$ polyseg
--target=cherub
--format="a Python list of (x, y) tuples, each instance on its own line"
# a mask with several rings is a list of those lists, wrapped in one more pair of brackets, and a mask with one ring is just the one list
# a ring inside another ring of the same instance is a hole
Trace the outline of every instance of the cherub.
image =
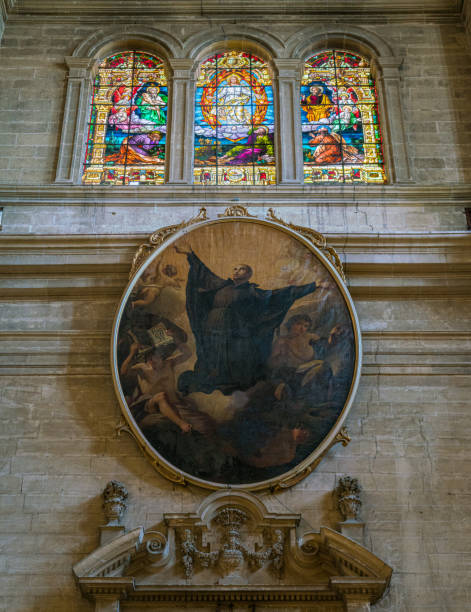
[[(163, 330), (168, 340), (160, 345), (143, 349), (139, 342), (134, 342), (131, 346), (129, 355), (123, 363), (120, 370), (120, 375), (125, 376), (129, 373), (136, 373), (138, 382), (139, 395), (132, 405), (140, 404), (145, 401), (144, 409), (147, 414), (140, 422), (140, 426), (154, 425), (155, 417), (159, 413), (177, 425), (184, 434), (192, 430), (192, 425), (180, 417), (178, 406), (180, 400), (175, 387), (175, 374), (174, 370), (177, 365), (187, 360), (191, 355), (191, 351), (185, 343), (180, 343), (177, 348), (168, 355), (169, 350), (176, 348), (172, 338)], [(144, 354), (144, 361), (139, 361), (131, 365), (139, 353)]]
[(168, 264), (163, 267), (160, 271), (161, 264), (160, 260), (153, 271), (151, 266), (143, 273), (141, 281), (137, 290), (137, 294), (136, 298), (132, 303), (132, 308), (149, 306), (157, 299), (161, 292), (166, 287), (171, 287), (180, 288), (183, 279), (174, 278), (177, 274), (177, 270), (175, 266)]
[(287, 367), (297, 368), (302, 365), (313, 360), (315, 355), (314, 348), (315, 343), (321, 338), (318, 335), (309, 331), (312, 324), (311, 318), (306, 314), (299, 314), (293, 316), (287, 321), (286, 326), (288, 334), (279, 338), (274, 342), (270, 362), (271, 367), (274, 368), (282, 366)]

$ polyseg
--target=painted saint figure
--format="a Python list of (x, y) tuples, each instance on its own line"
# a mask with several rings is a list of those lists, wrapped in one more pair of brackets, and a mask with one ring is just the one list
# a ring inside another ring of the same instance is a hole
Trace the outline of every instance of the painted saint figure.
[(333, 108), (331, 100), (326, 94), (322, 85), (318, 85), (312, 84), (309, 89), (310, 93), (306, 96), (302, 96), (301, 101), (301, 106), (306, 113), (308, 122), (312, 123), (329, 118)]
[(316, 133), (310, 133), (311, 139), (308, 144), (312, 146), (316, 145), (313, 155), (315, 164), (327, 164), (346, 163), (359, 162), (363, 161), (363, 157), (355, 146), (348, 145), (342, 135), (334, 132), (330, 134), (328, 128), (320, 128)]
[(244, 125), (250, 123), (250, 109), (244, 106), (249, 104), (251, 99), (251, 91), (250, 87), (242, 85), (240, 77), (235, 74), (231, 74), (227, 80), (227, 85), (222, 86), (217, 89), (217, 118), (220, 123), (229, 124)]
[(140, 117), (150, 123), (158, 125), (166, 125), (166, 108), (168, 100), (168, 96), (162, 92), (157, 83), (152, 82), (148, 82), (140, 88), (135, 97), (135, 103), (138, 109), (137, 112)]
[(274, 148), (272, 138), (267, 127), (262, 125), (257, 127), (250, 132), (246, 144), (237, 145), (230, 149), (225, 155), (220, 158), (220, 162), (229, 165), (242, 165), (259, 161), (263, 161), (267, 163), (274, 163)]
[(315, 291), (319, 284), (313, 283), (265, 291), (249, 281), (253, 271), (246, 263), (235, 266), (231, 278), (223, 279), (212, 272), (190, 248), (174, 246), (176, 251), (187, 255), (190, 268), (188, 276), (186, 299), (187, 312), (196, 343), (197, 360), (193, 370), (187, 370), (180, 375), (178, 382), (179, 391), (186, 395), (193, 392), (211, 393), (217, 389), (227, 396), (237, 390), (247, 390), (267, 375), (267, 363), (270, 356), (275, 329), (279, 327), (289, 309), (295, 301)]

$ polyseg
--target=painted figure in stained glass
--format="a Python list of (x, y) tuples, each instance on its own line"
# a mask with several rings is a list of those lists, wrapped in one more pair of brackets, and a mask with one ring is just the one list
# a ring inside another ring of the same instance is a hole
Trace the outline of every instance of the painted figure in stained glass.
[[(381, 139), (377, 116), (377, 108), (375, 88), (368, 62), (362, 57), (342, 51), (328, 51), (313, 56), (306, 62), (301, 89), (301, 112), (303, 139), (304, 170), (305, 182), (366, 182), (381, 183), (385, 182), (384, 166), (381, 149)], [(312, 166), (318, 166), (320, 170), (314, 170)]]
[[(195, 165), (194, 176), (196, 184), (263, 184), (275, 182), (275, 163), (273, 140), (274, 125), (273, 96), (271, 81), (266, 62), (250, 54), (232, 51), (213, 56), (201, 65), (197, 84), (195, 118)], [(259, 178), (258, 166), (267, 166), (264, 183)]]
[(238, 165), (251, 162), (264, 161), (269, 163), (274, 161), (274, 152), (273, 141), (269, 134), (267, 126), (260, 126), (249, 134), (245, 145), (237, 145), (229, 150), (225, 155), (220, 158), (220, 161), (224, 163)]
[(163, 62), (154, 56), (139, 52), (125, 52), (106, 59), (101, 64), (95, 81), (84, 171), (84, 183), (138, 184), (155, 184), (162, 183), (164, 179), (164, 166), (168, 96), (166, 86), (166, 77)]
[(329, 90), (321, 83), (316, 84), (314, 83), (309, 86), (309, 94), (302, 97), (302, 108), (305, 112), (309, 123), (318, 122), (323, 119), (327, 119), (330, 117), (333, 108)]
[(155, 83), (151, 82), (146, 84), (138, 90), (135, 97), (136, 113), (141, 119), (150, 123), (150, 124), (165, 125), (166, 123), (166, 109), (168, 100), (168, 96), (162, 93), (160, 87)]
[[(227, 85), (219, 86), (216, 92), (216, 100), (213, 100), (213, 105), (211, 108), (211, 113), (216, 116), (221, 125), (245, 125), (250, 122), (251, 116), (250, 108), (251, 90), (248, 86), (241, 85), (241, 78), (236, 74), (231, 74), (227, 80)], [(219, 107), (219, 113), (217, 113), (216, 101)]]

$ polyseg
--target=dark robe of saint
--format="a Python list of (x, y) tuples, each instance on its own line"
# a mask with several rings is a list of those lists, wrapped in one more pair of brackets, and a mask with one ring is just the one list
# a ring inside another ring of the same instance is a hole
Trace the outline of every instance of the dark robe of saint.
[(316, 282), (298, 286), (293, 286), (272, 290), (264, 290), (247, 281), (238, 283), (231, 279), (222, 279), (209, 270), (194, 253), (190, 252), (187, 257), (190, 266), (186, 291), (186, 308), (196, 343), (197, 360), (192, 371), (188, 370), (179, 375), (178, 388), (184, 394), (198, 391), (208, 393), (218, 390), (227, 395), (235, 391), (248, 389), (266, 376), (266, 365), (271, 352), (274, 331), (282, 322), (288, 310), (296, 300), (315, 291)]

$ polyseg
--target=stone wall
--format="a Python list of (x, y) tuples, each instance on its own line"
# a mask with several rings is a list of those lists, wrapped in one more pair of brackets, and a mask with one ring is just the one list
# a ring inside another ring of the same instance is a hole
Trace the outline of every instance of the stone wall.
[[(365, 36), (378, 34), (391, 45), (395, 55), (402, 60), (400, 93), (413, 180), (415, 184), (450, 184), (467, 182), (470, 178), (469, 159), (469, 138), (471, 131), (466, 102), (471, 86), (471, 72), (464, 28), (456, 24), (418, 22), (407, 24), (364, 24)], [(0, 182), (4, 184), (22, 184), (49, 185), (55, 178), (66, 88), (67, 69), (64, 58), (70, 56), (81, 42), (100, 28), (110, 28), (111, 21), (56, 23), (41, 19), (12, 15), (0, 47), (0, 79), (9, 86), (2, 88), (0, 128), (2, 134), (0, 172)], [(146, 22), (146, 27), (153, 26), (184, 42), (203, 30), (217, 37), (221, 30), (205, 19), (195, 17), (183, 25), (179, 22), (165, 21)], [(269, 29), (261, 19), (252, 19), (250, 26), (258, 31), (260, 41), (272, 42), (268, 36), (275, 36), (285, 43), (299, 32), (299, 23), (270, 23)], [(325, 24), (316, 24), (315, 19), (304, 18), (302, 31), (307, 42), (325, 30)], [(243, 31), (243, 20), (230, 25)], [(116, 29), (123, 27), (117, 20)]]
[[(414, 13), (414, 20), (356, 16), (359, 27), (386, 40), (403, 60), (400, 87), (412, 181), (403, 185), (318, 188), (297, 186), (252, 189), (173, 187), (90, 188), (77, 185), (54, 185), (66, 91), (66, 56), (102, 25), (121, 24), (130, 17), (90, 15), (35, 15), (19, 11), (10, 15), (0, 49), (0, 113), (0, 196), (4, 207), (3, 230), (0, 236), (0, 371), (1, 379), (0, 472), (0, 612), (80, 612), (93, 609), (81, 596), (72, 577), (71, 566), (97, 547), (103, 517), (101, 492), (110, 478), (124, 481), (130, 493), (126, 525), (149, 528), (161, 521), (162, 512), (192, 512), (207, 493), (195, 487), (181, 488), (160, 477), (127, 434), (116, 434), (121, 413), (113, 390), (109, 361), (109, 340), (113, 318), (135, 250), (154, 229), (189, 218), (204, 204), (213, 219), (235, 198), (260, 217), (273, 205), (283, 219), (323, 231), (342, 257), (364, 336), (364, 369), (359, 391), (347, 423), (352, 440), (346, 448), (334, 447), (313, 474), (292, 489), (276, 494), (260, 493), (265, 502), (305, 516), (300, 532), (326, 525), (335, 528), (340, 520), (331, 494), (340, 476), (350, 473), (363, 485), (367, 547), (395, 569), (390, 590), (374, 609), (411, 612), (467, 610), (471, 596), (468, 558), (471, 527), (468, 508), (471, 494), (469, 420), (471, 325), (471, 243), (462, 208), (471, 206), (468, 96), (471, 90), (471, 70), (464, 28), (455, 18)], [(302, 28), (324, 28), (315, 15), (287, 19), (285, 15), (267, 20), (252, 15), (250, 25), (285, 40)], [(195, 13), (191, 20), (162, 18), (151, 24), (184, 39), (206, 27), (223, 31), (224, 16), (215, 24)], [(143, 25), (145, 18), (137, 13), (131, 20)]]

